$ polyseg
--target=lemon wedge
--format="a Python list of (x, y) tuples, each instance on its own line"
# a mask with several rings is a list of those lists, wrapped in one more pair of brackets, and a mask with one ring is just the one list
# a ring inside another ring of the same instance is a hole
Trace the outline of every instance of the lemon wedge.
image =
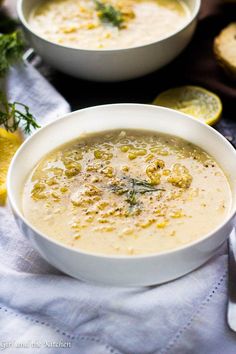
[(180, 111), (186, 114), (198, 119), (207, 124), (212, 125), (216, 123), (220, 119), (222, 111), (222, 103), (219, 97), (215, 94), (203, 88), (196, 86), (180, 86), (182, 87), (173, 88), (163, 92), (157, 96), (153, 103), (153, 104), (170, 108)]
[(7, 193), (6, 188), (6, 182), (7, 172), (12, 158), (20, 145), (22, 141), (20, 136), (18, 134), (8, 132), (3, 128), (0, 127), (0, 205), (4, 205), (6, 200)]

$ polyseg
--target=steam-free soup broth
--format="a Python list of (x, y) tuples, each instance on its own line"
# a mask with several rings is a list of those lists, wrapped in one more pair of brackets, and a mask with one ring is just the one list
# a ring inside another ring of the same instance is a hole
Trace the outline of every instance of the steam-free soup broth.
[(55, 43), (71, 47), (83, 49), (115, 49), (128, 48), (142, 45), (157, 41), (172, 34), (186, 24), (190, 17), (190, 11), (184, 1), (180, 0), (75, 0), (47, 0), (40, 3), (31, 13), (28, 20), (31, 29), (44, 38)]
[(39, 230), (53, 239), (71, 247), (94, 253), (112, 255), (135, 255), (156, 253), (177, 248), (200, 238), (212, 231), (223, 222), (228, 215), (231, 203), (231, 192), (226, 176), (215, 160), (200, 148), (176, 137), (149, 132), (128, 130), (126, 131), (112, 131), (81, 137), (53, 151), (43, 158), (34, 169), (26, 182), (23, 194), (23, 212), (28, 221)]

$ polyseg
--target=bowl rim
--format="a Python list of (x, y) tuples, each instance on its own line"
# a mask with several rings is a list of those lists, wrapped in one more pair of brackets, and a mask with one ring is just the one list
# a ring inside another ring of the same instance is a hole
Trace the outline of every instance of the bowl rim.
[(201, 0), (194, 0), (195, 2), (194, 8), (191, 12), (190, 18), (178, 29), (176, 31), (165, 37), (155, 41), (149, 42), (146, 44), (136, 46), (120, 48), (109, 49), (103, 48), (105, 49), (82, 48), (78, 48), (53, 42), (41, 36), (32, 29), (27, 20), (24, 14), (23, 9), (23, 3), (30, 0), (18, 0), (16, 8), (18, 17), (24, 27), (32, 34), (39, 39), (48, 44), (57, 47), (70, 50), (77, 51), (89, 52), (102, 53), (111, 53), (125, 51), (129, 51), (133, 49), (137, 49), (144, 48), (157, 44), (161, 43), (177, 35), (181, 32), (185, 30), (197, 17), (199, 13), (201, 5)]
[(156, 253), (136, 255), (128, 256), (130, 255), (109, 255), (77, 249), (62, 243), (54, 239), (40, 231), (26, 219), (18, 207), (10, 187), (12, 183), (11, 182), (14, 178), (14, 168), (15, 162), (21, 153), (30, 143), (32, 139), (39, 134), (42, 130), (46, 130), (47, 128), (57, 124), (58, 121), (66, 120), (70, 117), (78, 114), (83, 111), (94, 110), (98, 108), (108, 108), (116, 106), (131, 107), (140, 107), (159, 110), (174, 113), (186, 119), (191, 120), (194, 124), (198, 124), (205, 127), (204, 129), (208, 130), (217, 137), (230, 149), (236, 160), (236, 150), (225, 137), (212, 127), (188, 115), (178, 111), (164, 107), (147, 104), (129, 103), (117, 103), (111, 104), (99, 105), (85, 108), (68, 113), (46, 124), (35, 132), (23, 142), (11, 161), (7, 176), (7, 184), (8, 198), (11, 209), (18, 218), (22, 220), (27, 227), (33, 230), (36, 235), (45, 239), (54, 245), (72, 252), (74, 253), (101, 259), (130, 260), (146, 259), (158, 257), (164, 257), (168, 255), (172, 255), (176, 253), (190, 249), (196, 245), (201, 243), (211, 238), (228, 224), (236, 216), (236, 203), (225, 219), (214, 229), (200, 238), (191, 242), (176, 248)]

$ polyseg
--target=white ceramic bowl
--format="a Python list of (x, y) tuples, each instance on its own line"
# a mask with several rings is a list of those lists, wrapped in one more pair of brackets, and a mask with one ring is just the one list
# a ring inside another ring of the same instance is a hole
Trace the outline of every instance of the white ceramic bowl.
[[(64, 272), (74, 277), (88, 281), (123, 286), (139, 286), (163, 283), (181, 276), (198, 267), (208, 260), (227, 238), (233, 226), (233, 218), (236, 208), (236, 153), (234, 149), (226, 139), (212, 128), (179, 112), (156, 106), (136, 104), (115, 104), (89, 108), (73, 112), (42, 128), (23, 144), (14, 157), (9, 170), (7, 185), (9, 199), (15, 218), (20, 229), (33, 245), (48, 262)], [(68, 247), (53, 240), (35, 229), (24, 217), (22, 211), (22, 190), (26, 179), (32, 169), (45, 154), (64, 143), (79, 137), (83, 133), (99, 132), (112, 129), (127, 129), (130, 128), (144, 129), (174, 135), (185, 139), (201, 147), (214, 157), (224, 170), (229, 180), (233, 197), (232, 209), (227, 220), (215, 230), (201, 239), (178, 249), (158, 254), (143, 256), (106, 256), (89, 253)]]
[(32, 9), (38, 4), (40, 0), (18, 0), (17, 10), (19, 18), (25, 29), (28, 38), (32, 46), (40, 56), (54, 67), (61, 71), (76, 77), (90, 80), (101, 81), (118, 81), (136, 78), (152, 72), (164, 66), (176, 57), (187, 45), (191, 39), (195, 29), (197, 21), (197, 15), (199, 11), (201, 0), (184, 0), (191, 11), (191, 17), (184, 26), (174, 33), (161, 40), (153, 42), (149, 44), (131, 48), (112, 50), (93, 50), (77, 49), (59, 45), (44, 39), (35, 33), (30, 27), (27, 20)]

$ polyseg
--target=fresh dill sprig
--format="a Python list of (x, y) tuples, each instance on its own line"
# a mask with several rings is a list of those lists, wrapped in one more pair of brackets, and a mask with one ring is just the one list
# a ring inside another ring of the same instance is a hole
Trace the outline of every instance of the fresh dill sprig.
[(126, 200), (129, 205), (131, 209), (135, 206), (139, 204), (138, 199), (138, 195), (147, 193), (164, 191), (164, 189), (160, 188), (156, 188), (150, 183), (144, 180), (141, 180), (133, 178), (123, 177), (125, 178), (121, 179), (126, 181), (125, 185), (114, 185), (111, 186), (112, 191), (118, 195), (122, 195), (125, 194), (126, 196)]
[(111, 24), (116, 27), (121, 28), (121, 26), (124, 21), (124, 19), (121, 12), (120, 11), (110, 4), (106, 4), (100, 1), (96, 0), (95, 0), (96, 8), (96, 9), (98, 12), (98, 17), (99, 17), (101, 21), (110, 23)]
[(18, 30), (14, 32), (9, 34), (0, 34), (0, 77), (1, 77), (6, 74), (6, 73), (9, 68), (13, 63), (21, 58), (24, 49), (24, 45), (21, 34)]
[(12, 103), (8, 102), (3, 92), (0, 91), (0, 126), (2, 125), (7, 131), (11, 132), (15, 132), (21, 124), (25, 133), (28, 134), (32, 131), (32, 129), (40, 128), (36, 121), (34, 117), (30, 112), (28, 107), (22, 103), (16, 102)]

